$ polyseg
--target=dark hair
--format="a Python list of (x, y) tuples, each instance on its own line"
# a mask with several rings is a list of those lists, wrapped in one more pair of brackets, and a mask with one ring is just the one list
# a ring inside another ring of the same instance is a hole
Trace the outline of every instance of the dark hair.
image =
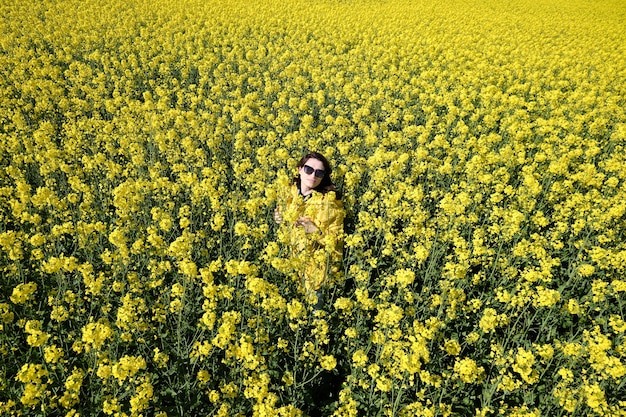
[[(336, 187), (332, 182), (331, 177), (332, 169), (327, 159), (321, 154), (317, 152), (312, 151), (305, 154), (300, 160), (297, 165), (297, 168), (302, 168), (309, 159), (316, 159), (322, 162), (324, 167), (325, 175), (321, 182), (314, 190), (324, 194), (331, 191), (335, 191), (336, 199), (340, 201), (342, 194)], [(300, 189), (300, 176), (296, 175), (293, 180), (294, 185), (295, 183)]]

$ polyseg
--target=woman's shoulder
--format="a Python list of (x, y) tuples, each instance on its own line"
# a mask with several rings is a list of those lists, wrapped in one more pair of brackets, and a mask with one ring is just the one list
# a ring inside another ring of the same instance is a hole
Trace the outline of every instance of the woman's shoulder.
[(300, 195), (299, 194), (299, 187), (295, 184), (290, 184), (289, 187), (286, 188), (284, 192), (291, 197)]
[(330, 202), (337, 204), (342, 204), (340, 192), (336, 191), (337, 190), (333, 190), (326, 193), (325, 194), (325, 199)]
[(318, 204), (328, 206), (339, 208), (343, 208), (343, 203), (335, 191), (329, 191), (324, 193), (316, 191), (315, 190), (312, 196), (308, 201), (314, 204)]

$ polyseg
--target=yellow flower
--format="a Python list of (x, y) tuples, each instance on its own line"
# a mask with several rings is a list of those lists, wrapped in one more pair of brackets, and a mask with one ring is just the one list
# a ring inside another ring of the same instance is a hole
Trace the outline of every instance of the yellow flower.
[(141, 383), (137, 386), (136, 386), (134, 394), (131, 397), (129, 401), (132, 415), (139, 415), (148, 408), (151, 400), (153, 400), (153, 387), (148, 377), (143, 377)]
[(485, 309), (479, 323), (479, 327), (486, 333), (490, 333), (491, 332), (498, 327), (504, 325), (508, 323), (508, 318), (506, 314), (502, 314), (498, 315), (496, 310), (492, 308), (485, 308)]
[(158, 347), (153, 349), (154, 356), (153, 357), (153, 361), (157, 366), (159, 368), (165, 368), (167, 365), (169, 359), (169, 355), (166, 354), (161, 352), (159, 348)]
[(237, 222), (235, 225), (234, 229), (235, 235), (240, 236), (244, 236), (248, 234), (249, 234), (249, 226), (246, 224), (242, 222)]
[(497, 391), (505, 391), (512, 392), (520, 388), (522, 381), (513, 377), (510, 372), (505, 373), (507, 374), (502, 375), (500, 380), (497, 386)]
[(459, 354), (461, 350), (461, 347), (458, 341), (450, 339), (451, 340), (446, 340), (445, 344), (444, 345), (444, 350), (449, 354), (455, 356)]
[(15, 304), (24, 304), (29, 301), (33, 299), (33, 295), (37, 289), (37, 284), (33, 282), (29, 282), (24, 284), (20, 284), (13, 288), (12, 294), (9, 299)]
[(182, 274), (189, 277), (194, 278), (198, 276), (198, 269), (196, 263), (189, 259), (184, 259), (179, 262), (179, 268)]
[(537, 352), (541, 358), (547, 361), (551, 360), (553, 358), (554, 354), (554, 349), (552, 345), (548, 344), (544, 344), (544, 345), (537, 346)]
[(208, 395), (209, 399), (210, 402), (215, 404), (216, 403), (220, 400), (220, 393), (216, 390), (211, 390)]
[(292, 373), (288, 371), (286, 371), (281, 379), (284, 384), (288, 387), (292, 386), (294, 382), (294, 378)]
[(255, 370), (259, 365), (262, 361), (262, 357), (255, 352), (254, 345), (251, 337), (246, 335), (240, 337), (238, 345), (234, 348), (236, 359), (247, 369), (251, 370)]
[(200, 383), (204, 385), (208, 383), (210, 380), (210, 375), (208, 371), (206, 370), (199, 370), (197, 374), (197, 378)]
[(111, 367), (111, 375), (118, 379), (121, 382), (125, 381), (126, 379), (134, 377), (139, 371), (146, 368), (146, 362), (144, 358), (140, 356), (129, 356), (127, 355), (122, 357), (115, 363)]
[(181, 260), (191, 258), (191, 253), (193, 245), (194, 235), (190, 233), (188, 229), (185, 229), (181, 236), (177, 237), (168, 247), (168, 254), (173, 257), (177, 258)]
[(612, 287), (615, 292), (626, 292), (626, 282), (625, 280), (621, 280), (617, 279), (611, 282)]
[(223, 215), (224, 214), (217, 212), (219, 213), (214, 214), (211, 221), (211, 229), (214, 231), (220, 231), (223, 227), (225, 223), (225, 219)]
[(37, 347), (42, 346), (49, 339), (50, 335), (42, 331), (41, 330), (42, 323), (38, 320), (27, 320), (25, 327), (25, 331), (28, 335), (27, 338), (27, 342), (30, 346)]
[(399, 306), (392, 304), (386, 308), (379, 311), (374, 320), (375, 322), (379, 324), (383, 327), (391, 327), (396, 326), (400, 322), (404, 315), (403, 309)]
[(103, 412), (108, 415), (112, 415), (120, 411), (121, 407), (121, 406), (118, 402), (118, 398), (111, 398), (109, 399), (105, 399), (103, 403)]
[(368, 362), (368, 358), (366, 353), (361, 349), (359, 349), (353, 353), (352, 358), (353, 363), (355, 367), (360, 368), (364, 366)]
[(535, 358), (532, 352), (524, 349), (519, 347), (515, 356), (515, 361), (512, 366), (512, 369), (520, 375), (524, 381), (530, 384), (536, 383), (539, 377), (539, 373), (533, 368), (535, 362)]
[(46, 237), (42, 234), (41, 233), (37, 233), (30, 238), (30, 244), (36, 247), (43, 245), (46, 241)]
[(20, 371), (16, 374), (16, 379), (21, 382), (26, 383), (41, 384), (48, 375), (48, 371), (44, 367), (43, 365), (37, 364), (26, 363), (21, 367)]
[(353, 327), (350, 327), (345, 330), (345, 334), (347, 338), (353, 339), (357, 337), (358, 333), (357, 329)]
[(335, 309), (343, 311), (344, 314), (349, 314), (353, 308), (354, 307), (354, 303), (349, 299), (344, 297), (340, 297), (335, 301), (334, 305)]
[(24, 390), (19, 401), (27, 407), (35, 407), (43, 398), (47, 384), (48, 371), (42, 366), (44, 365), (27, 363), (20, 368), (15, 379), (25, 384)]
[(532, 303), (536, 306), (549, 307), (557, 303), (560, 299), (560, 293), (556, 290), (549, 289), (539, 285), (536, 289), (537, 293)]
[(608, 405), (605, 397), (605, 393), (598, 384), (584, 384), (582, 388), (585, 398), (586, 404), (593, 410), (597, 413), (601, 415), (608, 409)]
[(415, 279), (415, 273), (411, 270), (406, 269), (402, 269), (395, 272), (395, 280), (397, 284), (399, 287), (404, 288), (413, 283)]
[(169, 213), (168, 213), (160, 207), (153, 207), (151, 210), (151, 214), (153, 221), (159, 224), (159, 228), (164, 231), (168, 231), (172, 228), (173, 222), (172, 218)]
[(570, 314), (580, 314), (581, 310), (578, 300), (574, 299), (569, 299), (567, 305), (567, 309)]
[(380, 376), (380, 377), (376, 379), (376, 389), (382, 392), (388, 392), (390, 391), (392, 387), (392, 383), (391, 379), (385, 376)]
[(611, 315), (609, 319), (609, 324), (613, 330), (617, 334), (626, 332), (626, 323), (623, 319), (623, 318), (618, 315)]
[(591, 276), (595, 272), (595, 268), (591, 265), (587, 264), (582, 264), (584, 265), (580, 265), (577, 269), (578, 272), (581, 276), (586, 277)]
[(241, 313), (234, 311), (228, 311), (223, 314), (221, 319), (221, 323), (217, 334), (212, 340), (213, 345), (219, 348), (224, 349), (228, 343), (232, 340), (235, 335), (235, 326), (240, 322), (241, 318)]
[(85, 344), (85, 349), (88, 353), (92, 349), (98, 350), (102, 348), (105, 342), (109, 339), (113, 337), (113, 331), (106, 320), (102, 319), (100, 321), (89, 323), (82, 328), (82, 340)]
[(301, 318), (306, 312), (306, 310), (303, 304), (299, 301), (295, 299), (288, 303), (287, 307), (287, 311), (289, 315), (289, 319), (291, 320), (295, 320)]
[(328, 371), (329, 371), (333, 370), (336, 366), (337, 362), (334, 356), (332, 355), (327, 355), (320, 358), (320, 364), (322, 368)]
[(59, 402), (64, 408), (68, 409), (78, 404), (80, 391), (85, 373), (81, 369), (74, 368), (72, 372), (68, 377), (65, 382), (65, 390), (63, 394), (59, 400)]
[(472, 333), (468, 333), (465, 339), (465, 342), (471, 345), (472, 344), (476, 343), (479, 340), (480, 336), (479, 334), (475, 332), (470, 332)]
[(63, 349), (58, 347), (55, 345), (51, 346), (48, 346), (44, 348), (44, 360), (48, 363), (55, 363), (57, 362), (63, 357), (64, 353)]
[(594, 280), (592, 283), (592, 288), (593, 298), (592, 298), (595, 303), (604, 301), (608, 292), (608, 283), (601, 280)]
[(454, 364), (454, 369), (455, 375), (462, 381), (466, 383), (478, 383), (482, 378), (484, 374), (484, 369), (482, 366), (478, 366), (474, 360), (470, 358), (464, 358), (462, 359), (457, 359)]

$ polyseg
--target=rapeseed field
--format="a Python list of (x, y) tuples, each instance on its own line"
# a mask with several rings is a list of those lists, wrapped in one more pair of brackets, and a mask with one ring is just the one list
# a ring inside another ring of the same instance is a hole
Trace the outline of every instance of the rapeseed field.
[[(622, 1), (376, 0), (242, 1), (0, 0), (0, 414), (8, 416), (526, 416), (626, 416), (626, 3)], [(316, 149), (330, 159), (346, 212), (342, 270), (334, 285), (324, 290), (324, 305), (317, 309), (300, 294), (272, 213), (303, 152)]]

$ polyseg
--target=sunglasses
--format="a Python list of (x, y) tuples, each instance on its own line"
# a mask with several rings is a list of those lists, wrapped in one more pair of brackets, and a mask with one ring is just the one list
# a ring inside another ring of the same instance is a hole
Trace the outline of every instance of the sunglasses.
[(325, 175), (326, 174), (325, 170), (321, 169), (315, 169), (307, 165), (304, 165), (303, 168), (305, 173), (308, 175), (315, 173), (315, 177), (319, 178), (323, 178)]

